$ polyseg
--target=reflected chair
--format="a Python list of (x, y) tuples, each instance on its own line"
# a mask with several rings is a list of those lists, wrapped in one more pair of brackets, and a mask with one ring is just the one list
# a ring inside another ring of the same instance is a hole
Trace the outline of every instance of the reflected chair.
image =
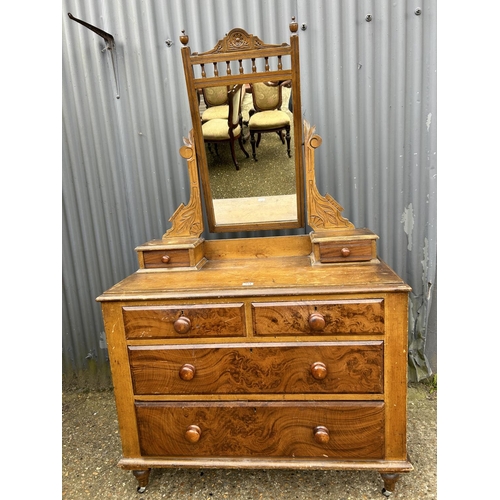
[[(291, 120), (289, 115), (285, 112), (281, 110), (282, 102), (282, 86), (290, 84), (288, 81), (283, 83), (275, 82), (259, 82), (250, 84), (252, 92), (254, 110), (250, 110), (250, 118), (248, 123), (253, 159), (257, 162), (256, 151), (260, 143), (262, 133), (276, 132), (284, 145), (286, 140), (288, 157), (291, 157), (290, 142), (290, 132)], [(285, 138), (282, 136), (285, 131)]]
[(241, 103), (242, 85), (238, 84), (233, 86), (227, 93), (228, 107), (228, 118), (217, 118), (211, 119), (202, 124), (202, 130), (205, 143), (213, 143), (217, 144), (223, 142), (229, 142), (230, 146), (231, 154), (236, 170), (239, 170), (239, 165), (236, 158), (234, 144), (237, 139), (241, 149), (248, 159), (249, 155), (244, 147), (242, 139), (241, 110)]
[(201, 117), (203, 123), (212, 119), (226, 119), (227, 121), (229, 111), (228, 96), (229, 87), (225, 86), (215, 86), (213, 87), (206, 87), (202, 89), (203, 98), (206, 106), (206, 108)]

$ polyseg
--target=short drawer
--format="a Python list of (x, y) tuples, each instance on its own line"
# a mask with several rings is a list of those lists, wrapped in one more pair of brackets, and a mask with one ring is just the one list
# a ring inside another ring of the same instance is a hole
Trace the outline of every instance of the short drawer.
[(244, 313), (244, 307), (242, 303), (224, 304), (165, 306), (147, 306), (123, 307), (123, 320), (127, 339), (156, 338), (180, 338), (246, 336)]
[(187, 249), (170, 249), (168, 250), (161, 250), (145, 251), (143, 252), (144, 268), (149, 269), (177, 267), (187, 267), (191, 265), (190, 251)]
[(341, 459), (384, 459), (384, 402), (302, 402), (260, 402), (166, 403), (139, 403), (135, 405), (142, 456), (177, 457), (290, 457), (299, 458), (313, 457)]
[(253, 325), (255, 336), (295, 335), (348, 334), (384, 334), (384, 299), (363, 299), (361, 300), (335, 300), (329, 301), (254, 303), (252, 305)]
[(255, 344), (247, 344), (216, 346), (192, 345), (188, 347), (164, 346), (129, 346), (129, 355), (134, 391), (135, 395), (176, 394), (290, 394), (313, 393), (321, 394), (342, 393), (383, 393), (383, 341), (367, 341), (362, 342)]
[(321, 243), (319, 249), (321, 263), (353, 262), (367, 261), (376, 258), (375, 240), (362, 240), (360, 241), (330, 242)]
[(169, 244), (162, 240), (152, 240), (136, 248), (140, 269), (151, 270), (189, 270), (193, 270), (200, 269), (206, 262), (204, 255), (204, 240), (201, 238), (182, 238), (175, 242), (171, 240)]

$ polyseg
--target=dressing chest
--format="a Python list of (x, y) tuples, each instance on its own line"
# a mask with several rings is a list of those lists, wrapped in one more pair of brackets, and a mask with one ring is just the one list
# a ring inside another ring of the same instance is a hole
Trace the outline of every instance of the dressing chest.
[[(172, 228), (161, 238), (136, 247), (140, 269), (97, 297), (102, 307), (111, 365), (123, 453), (119, 466), (134, 473), (141, 493), (146, 488), (151, 468), (174, 467), (280, 468), (292, 469), (375, 470), (381, 473), (384, 494), (392, 493), (400, 473), (412, 470), (406, 451), (407, 305), (409, 286), (376, 256), (377, 236), (367, 229), (358, 229), (341, 215), (342, 208), (332, 197), (318, 194), (314, 173), (314, 152), (322, 140), (300, 117), (298, 39), (293, 21), (290, 43), (272, 47), (240, 29), (231, 31), (218, 45), (220, 49), (193, 55), (187, 46), (182, 50), (194, 130), (180, 151), (189, 168), (191, 199), (171, 216)], [(302, 235), (203, 240), (202, 189), (210, 228), (214, 232), (245, 230), (241, 227), (218, 225), (208, 174), (207, 154), (200, 129), (196, 91), (204, 84), (215, 86), (218, 78), (224, 86), (243, 81), (291, 80), (294, 114), (293, 133), (297, 218), (250, 223), (248, 230), (303, 226), (306, 218), (310, 231)], [(268, 69), (197, 77), (191, 65), (233, 61), (254, 60), (259, 57), (280, 59), (276, 70)], [(287, 70), (281, 62), (287, 56), (292, 60)]]

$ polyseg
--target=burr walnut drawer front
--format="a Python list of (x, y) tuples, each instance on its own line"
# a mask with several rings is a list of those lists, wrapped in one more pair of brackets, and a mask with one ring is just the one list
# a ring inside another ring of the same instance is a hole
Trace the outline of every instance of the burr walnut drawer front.
[(323, 394), (336, 393), (383, 393), (383, 341), (378, 341), (355, 342), (255, 344), (171, 346), (128, 346), (134, 393), (138, 395), (173, 394), (288, 394), (313, 393)]
[(142, 456), (287, 457), (300, 458), (312, 457), (354, 459), (384, 459), (384, 402), (222, 402), (204, 403), (136, 402), (136, 412)]
[(246, 336), (244, 313), (244, 307), (242, 303), (222, 304), (150, 306), (123, 307), (123, 320), (127, 339), (158, 338), (224, 337), (235, 336)]
[(256, 336), (261, 336), (317, 334), (384, 334), (384, 299), (360, 299), (352, 300), (311, 301), (259, 303), (252, 303), (253, 328)]

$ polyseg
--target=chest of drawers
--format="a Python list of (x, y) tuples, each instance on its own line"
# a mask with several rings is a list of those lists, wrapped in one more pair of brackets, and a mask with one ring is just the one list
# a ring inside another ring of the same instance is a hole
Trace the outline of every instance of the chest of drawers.
[(185, 467), (369, 469), (381, 472), (386, 494), (393, 490), (399, 474), (411, 470), (406, 449), (407, 286), (385, 263), (377, 260), (328, 265), (312, 265), (307, 237), (289, 237), (285, 251), (256, 256), (234, 253), (229, 259), (220, 252), (231, 243), (218, 241), (203, 243), (207, 263), (197, 271), (168, 271), (141, 269), (98, 297), (103, 310), (123, 451), (120, 467), (134, 472), (141, 492), (146, 488), (151, 467)]

